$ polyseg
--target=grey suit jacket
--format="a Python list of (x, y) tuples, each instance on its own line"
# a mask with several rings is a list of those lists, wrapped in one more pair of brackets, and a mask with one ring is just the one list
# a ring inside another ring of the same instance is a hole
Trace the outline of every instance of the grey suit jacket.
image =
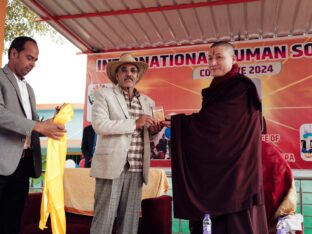
[(38, 116), (36, 112), (36, 105), (34, 92), (28, 83), (27, 86), (31, 105), (33, 120), (27, 119), (25, 111), (22, 104), (22, 100), (19, 88), (15, 76), (8, 66), (7, 64), (3, 69), (0, 70), (0, 148), (1, 146), (0, 155), (0, 175), (10, 175), (15, 171), (20, 161), (26, 136), (31, 136), (31, 146), (33, 150), (34, 168), (34, 173), (30, 176), (37, 177), (41, 175), (41, 154), (39, 136), (38, 132), (31, 132), (35, 124), (35, 120), (38, 120)]
[[(94, 104), (92, 110), (92, 124), (95, 131), (98, 134), (95, 153), (93, 157), (91, 168), (90, 175), (97, 178), (112, 179), (119, 177), (125, 166), (127, 159), (127, 155), (131, 141), (131, 136), (136, 127), (135, 120), (130, 118), (130, 117), (124, 97), (119, 88), (116, 86), (112, 88), (100, 88), (95, 94)], [(147, 127), (144, 127), (143, 133), (144, 143), (143, 168), (143, 182), (147, 184), (150, 164), (150, 139)], [(152, 115), (152, 107), (155, 105), (153, 100), (146, 96), (141, 94), (139, 98), (144, 114)]]

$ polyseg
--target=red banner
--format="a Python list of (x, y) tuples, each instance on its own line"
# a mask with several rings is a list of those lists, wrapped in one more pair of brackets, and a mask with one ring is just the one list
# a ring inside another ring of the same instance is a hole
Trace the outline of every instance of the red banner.
[[(300, 37), (291, 39), (275, 40), (265, 40), (253, 42), (235, 43), (236, 53), (241, 73), (245, 74), (255, 82), (262, 100), (264, 118), (266, 122), (267, 132), (263, 137), (264, 141), (272, 142), (281, 150), (293, 169), (310, 169), (312, 165), (312, 76), (311, 70), (312, 58), (312, 37)], [(177, 113), (190, 113), (198, 111), (201, 105), (201, 90), (209, 85), (211, 81), (210, 72), (207, 65), (207, 50), (209, 45), (137, 51), (133, 53), (137, 59), (148, 63), (150, 68), (137, 86), (138, 90), (154, 99), (157, 106), (163, 106), (166, 115)], [(108, 53), (88, 55), (88, 67), (87, 71), (85, 113), (85, 125), (90, 118), (94, 90), (103, 85), (111, 85), (107, 78), (105, 70), (107, 62), (119, 57), (121, 53)], [(155, 152), (151, 153), (154, 158), (163, 158), (161, 165), (169, 165), (164, 161), (170, 161), (169, 150), (163, 155), (157, 156), (157, 144), (163, 143), (167, 144), (170, 139), (170, 129), (164, 129), (155, 142)]]

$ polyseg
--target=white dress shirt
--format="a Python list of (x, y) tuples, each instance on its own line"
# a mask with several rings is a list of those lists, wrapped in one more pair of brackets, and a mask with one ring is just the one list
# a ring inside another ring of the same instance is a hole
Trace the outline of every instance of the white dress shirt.
[[(27, 119), (32, 119), (31, 103), (30, 105), (30, 103), (28, 90), (26, 84), (26, 80), (24, 79), (22, 80), (20, 79), (14, 74), (18, 84), (21, 95), (23, 106), (24, 109), (26, 114)], [(30, 136), (26, 136), (25, 144), (24, 145), (24, 149), (30, 148), (31, 146), (31, 138)]]

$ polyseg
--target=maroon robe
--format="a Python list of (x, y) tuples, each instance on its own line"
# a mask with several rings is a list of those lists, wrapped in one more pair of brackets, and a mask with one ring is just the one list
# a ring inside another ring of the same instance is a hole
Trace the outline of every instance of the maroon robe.
[[(214, 219), (220, 216), (247, 211), (251, 213), (256, 206), (260, 206), (260, 216), (263, 216), (264, 206), (261, 159), (261, 105), (255, 86), (251, 80), (238, 73), (238, 66), (234, 65), (231, 71), (225, 77), (214, 78), (210, 87), (202, 91), (203, 97), (202, 109), (197, 113), (187, 116), (183, 114), (176, 115), (171, 117), (172, 135), (172, 170), (174, 213), (175, 217), (184, 219), (201, 220), (206, 212)], [(260, 223), (266, 223), (265, 213)]]
[[(265, 196), (265, 203), (267, 218), (268, 225), (271, 230), (275, 228), (277, 221), (274, 217), (275, 213), (285, 198), (288, 193), (293, 181), (293, 177), (291, 169), (288, 163), (284, 158), (281, 153), (273, 144), (262, 141), (262, 155), (263, 177), (263, 184)], [(272, 233), (276, 233), (275, 229)]]

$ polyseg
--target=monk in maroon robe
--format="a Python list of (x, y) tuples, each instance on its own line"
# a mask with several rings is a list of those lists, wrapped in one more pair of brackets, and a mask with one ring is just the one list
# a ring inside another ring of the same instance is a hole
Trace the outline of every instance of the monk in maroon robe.
[(205, 214), (210, 214), (212, 222), (212, 234), (268, 234), (264, 202), (262, 177), (261, 154), (261, 104), (254, 84), (250, 79), (238, 73), (239, 69), (235, 59), (234, 48), (229, 42), (219, 42), (212, 45), (209, 51), (209, 65), (214, 78), (210, 86), (202, 91), (203, 100), (201, 110), (197, 113), (187, 116), (183, 114), (176, 115), (171, 117), (172, 136), (172, 169), (174, 214), (176, 218), (194, 220), (192, 233), (202, 233), (202, 220)]

